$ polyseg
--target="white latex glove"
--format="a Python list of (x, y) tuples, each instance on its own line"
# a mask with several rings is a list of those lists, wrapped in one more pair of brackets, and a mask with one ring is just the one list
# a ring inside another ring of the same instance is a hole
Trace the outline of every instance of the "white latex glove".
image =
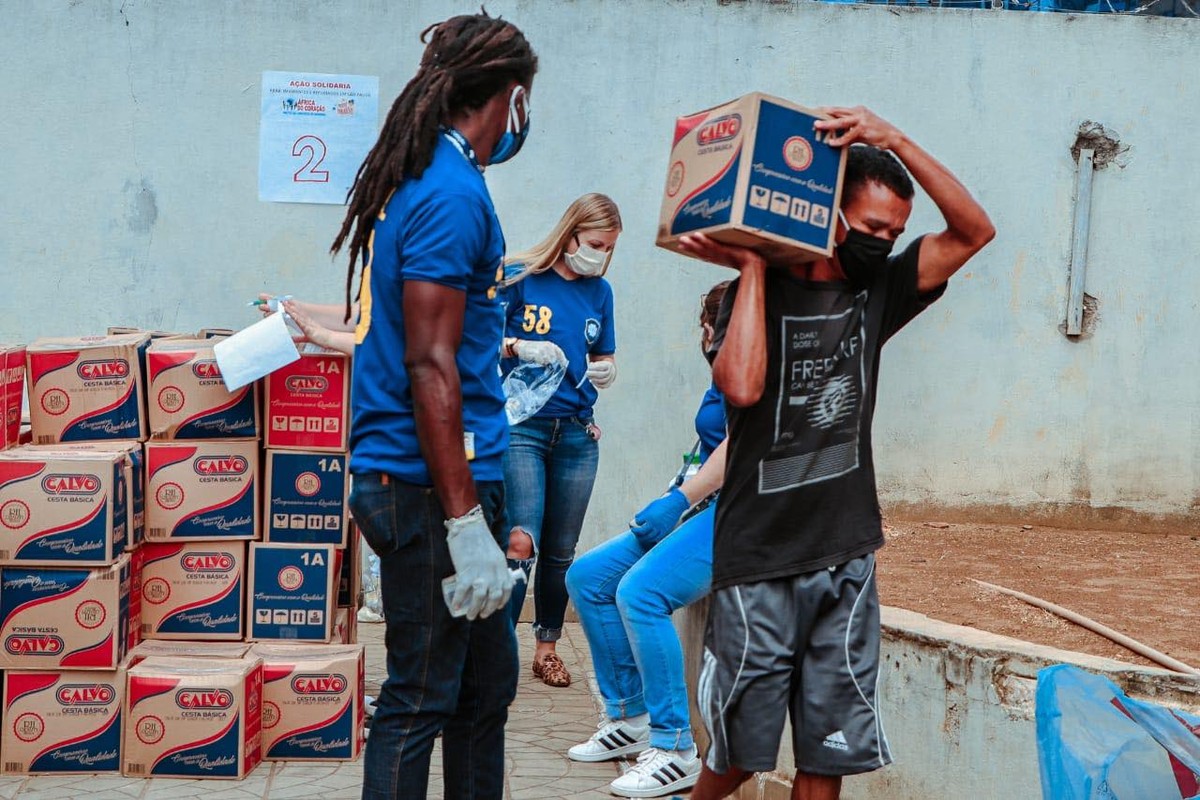
[(504, 555), (487, 525), (481, 507), (477, 505), (465, 515), (445, 521), (449, 551), (455, 570), (456, 583), (452, 599), (447, 605), (454, 616), (465, 615), (468, 619), (485, 618), (507, 604), (514, 584)]
[(586, 371), (586, 378), (598, 389), (605, 389), (612, 385), (616, 377), (616, 367), (615, 362), (606, 360), (591, 361)]
[(554, 363), (567, 364), (567, 359), (561, 348), (553, 342), (536, 340), (517, 340), (512, 347), (513, 352), (520, 360), (545, 365)]

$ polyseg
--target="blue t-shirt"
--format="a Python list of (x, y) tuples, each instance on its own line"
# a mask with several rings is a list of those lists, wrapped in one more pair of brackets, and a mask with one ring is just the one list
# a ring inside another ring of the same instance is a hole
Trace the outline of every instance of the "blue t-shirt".
[[(505, 289), (507, 310), (506, 336), (527, 340), (549, 340), (561, 348), (569, 362), (566, 373), (556, 392), (535, 416), (541, 418), (590, 417), (598, 395), (597, 389), (585, 378), (589, 355), (613, 355), (616, 348), (613, 314), (613, 297), (610, 285), (601, 277), (567, 280), (550, 269), (522, 280)], [(521, 362), (516, 359), (504, 359), (502, 366), (505, 375)]]
[(405, 178), (386, 204), (371, 233), (363, 281), (352, 381), (351, 473), (379, 471), (411, 483), (428, 486), (433, 484), (418, 444), (409, 377), (405, 369), (404, 289), (407, 281), (431, 282), (466, 293), (464, 328), (456, 359), (461, 385), (465, 444), (473, 475), (478, 480), (503, 480), (501, 460), (507, 445), (507, 425), (497, 363), (503, 331), (503, 312), (497, 295), (505, 243), (483, 176), (454, 143), (439, 135), (432, 162), (419, 179)]
[(723, 395), (712, 383), (703, 397), (695, 418), (695, 428), (700, 441), (699, 455), (702, 463), (708, 459), (712, 452), (726, 438), (726, 421)]

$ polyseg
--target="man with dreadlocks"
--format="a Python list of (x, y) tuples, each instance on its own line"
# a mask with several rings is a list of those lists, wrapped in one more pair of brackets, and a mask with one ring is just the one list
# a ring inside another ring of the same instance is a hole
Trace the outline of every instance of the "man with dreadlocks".
[[(357, 258), (364, 257), (352, 382), (351, 472), (354, 478), (350, 507), (366, 541), (381, 558), (381, 592), (385, 617), (388, 676), (381, 689), (365, 755), (363, 799), (426, 798), (431, 750), (440, 731), (443, 743), (445, 798), (501, 798), (504, 792), (504, 725), (516, 688), (518, 664), (514, 631), (505, 614), (494, 613), (507, 604), (513, 583), (501, 544), (509, 535), (504, 513), (502, 456), (507, 446), (507, 425), (498, 371), (503, 321), (495, 286), (503, 277), (504, 239), (482, 174), (484, 167), (515, 156), (529, 130), (529, 93), (538, 60), (522, 33), (513, 24), (482, 14), (454, 17), (427, 29), (420, 38), (427, 44), (417, 73), (396, 100), (350, 191), (348, 212), (331, 250), (336, 253), (349, 241), (348, 314)], [(443, 597), (443, 580), (453, 575), (457, 585)]]

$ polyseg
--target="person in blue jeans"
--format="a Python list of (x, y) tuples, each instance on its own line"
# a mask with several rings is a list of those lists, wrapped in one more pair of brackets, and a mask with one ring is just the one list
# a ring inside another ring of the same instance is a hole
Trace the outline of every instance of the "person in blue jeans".
[[(513, 24), (481, 14), (452, 17), (421, 34), (428, 42), (418, 71), (395, 102), (352, 187), (347, 215), (331, 249), (350, 243), (346, 321), (352, 312), (350, 290), (358, 257), (364, 253), (352, 375), (351, 512), (369, 546), (379, 555), (387, 667), (364, 757), (363, 800), (425, 799), (433, 744), (441, 734), (446, 798), (500, 800), (504, 795), (504, 730), (518, 675), (516, 640), (504, 609), (514, 583), (501, 544), (507, 535), (502, 460), (509, 439), (496, 357), (503, 338), (503, 312), (498, 297), (505, 243), (483, 175), (483, 167), (506, 161), (518, 152), (529, 129), (529, 93), (538, 62), (525, 37)], [(457, 585), (445, 594), (443, 581), (453, 575)]]
[[(627, 797), (655, 797), (686, 789), (696, 782), (702, 768), (691, 734), (682, 649), (671, 616), (674, 611), (708, 594), (711, 585), (714, 506), (710, 496), (723, 484), (725, 419), (722, 395), (710, 385), (695, 416), (702, 464), (698, 472), (637, 513), (628, 530), (580, 557), (569, 570), (566, 582), (590, 646), (597, 682), (605, 704), (606, 719), (589, 740), (568, 750), (572, 760), (594, 762), (640, 753), (636, 765), (609, 785), (614, 794)], [(701, 312), (702, 348), (707, 352), (716, 315), (728, 281), (715, 286), (705, 297)], [(697, 512), (676, 528), (681, 516), (695, 505)]]
[[(526, 556), (509, 561), (528, 576), (536, 560), (534, 633), (537, 642), (531, 670), (548, 686), (567, 687), (572, 678), (556, 651), (568, 600), (564, 577), (572, 562), (595, 479), (601, 433), (592, 411), (600, 390), (610, 387), (616, 378), (613, 293), (604, 277), (622, 226), (617, 205), (606, 195), (591, 193), (574, 200), (546, 239), (530, 250), (508, 260), (513, 275), (506, 280), (507, 325), (502, 366), (506, 374), (523, 362), (566, 365), (566, 372), (551, 398), (531, 417), (512, 426), (504, 471), (510, 523), (510, 552)], [(509, 607), (512, 624), (517, 625), (525, 597), (524, 583), (515, 587)]]

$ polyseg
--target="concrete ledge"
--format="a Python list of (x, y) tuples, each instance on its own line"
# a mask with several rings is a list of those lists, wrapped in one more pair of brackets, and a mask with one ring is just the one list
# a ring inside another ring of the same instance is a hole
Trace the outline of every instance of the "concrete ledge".
[[(1052, 648), (940, 621), (904, 609), (884, 607), (880, 682), (881, 714), (896, 763), (873, 773), (846, 779), (842, 798), (888, 798), (892, 800), (943, 798), (1040, 797), (1034, 716), (1037, 671), (1052, 664), (1069, 663), (1110, 678), (1130, 695), (1195, 713), (1200, 706), (1200, 678)], [(788, 797), (793, 766), (789, 729), (784, 732), (777, 772), (758, 776), (744, 785), (736, 796), (745, 800), (775, 800)], [(690, 687), (694, 695), (694, 669), (702, 653), (703, 603), (684, 611), (679, 622), (688, 655)], [(697, 714), (693, 718), (699, 742), (706, 743)]]

